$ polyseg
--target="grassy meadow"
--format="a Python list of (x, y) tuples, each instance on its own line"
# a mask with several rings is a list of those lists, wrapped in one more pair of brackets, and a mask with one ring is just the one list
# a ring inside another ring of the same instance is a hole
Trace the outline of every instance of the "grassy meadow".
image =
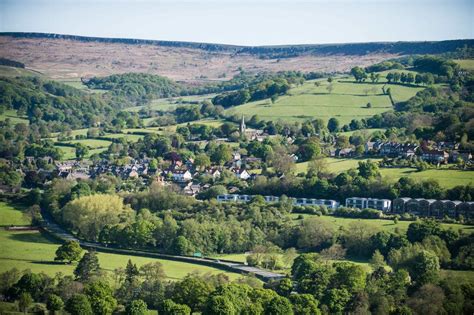
[[(333, 83), (333, 90), (330, 94), (327, 89), (328, 83), (324, 80), (313, 80), (305, 82), (303, 85), (292, 88), (287, 95), (279, 97), (273, 105), (269, 99), (246, 103), (246, 104), (230, 108), (225, 111), (228, 114), (243, 114), (250, 117), (256, 113), (261, 119), (268, 120), (303, 121), (308, 119), (321, 118), (327, 121), (331, 117), (338, 118), (342, 124), (349, 123), (353, 118), (358, 119), (365, 118), (388, 111), (392, 110), (392, 105), (388, 96), (383, 94), (382, 90), (383, 84), (359, 83), (354, 82), (350, 79), (336, 80)], [(399, 85), (391, 85), (393, 96), (397, 101), (405, 100), (413, 96), (423, 88), (415, 87), (410, 87)], [(366, 108), (366, 103), (371, 103), (372, 108)], [(319, 86), (315, 86), (315, 82), (319, 82)]]
[(211, 100), (216, 94), (207, 94), (203, 95), (196, 95), (184, 96), (168, 98), (163, 98), (152, 100), (149, 105), (130, 107), (125, 110), (132, 112), (137, 112), (144, 108), (147, 108), (153, 110), (168, 111), (176, 109), (176, 107), (183, 105), (197, 104), (203, 102), (207, 100)]
[(7, 119), (9, 119), (12, 125), (13, 124), (14, 125), (20, 123), (24, 123), (28, 125), (29, 123), (29, 119), (28, 121), (27, 117), (19, 117), (16, 112), (15, 110), (7, 110), (1, 114), (0, 115), (0, 121), (4, 121)]
[(465, 70), (474, 71), (474, 59), (461, 59), (457, 60), (454, 60), (461, 68)]
[(27, 217), (23, 215), (23, 208), (19, 206), (14, 206), (10, 204), (4, 202), (0, 202), (0, 226), (21, 225), (28, 225), (32, 222)]
[[(320, 216), (319, 218), (330, 226), (335, 230), (342, 228), (348, 228), (349, 224), (353, 222), (363, 222), (377, 229), (389, 232), (394, 232), (397, 230), (403, 233), (407, 230), (409, 225), (413, 221), (399, 221), (396, 225), (392, 220), (374, 219), (365, 219), (349, 218), (345, 218), (330, 216)], [(442, 223), (443, 228), (451, 228), (454, 230), (459, 232), (470, 233), (474, 232), (474, 226), (465, 225), (459, 224), (452, 224)], [(301, 216), (305, 218), (308, 217), (315, 216), (310, 214), (302, 214), (292, 213), (291, 216), (296, 224), (300, 221), (299, 217)]]
[(459, 185), (463, 185), (474, 184), (474, 171), (451, 170), (445, 169), (431, 169), (419, 172), (415, 169), (409, 168), (381, 168), (380, 171), (382, 175), (392, 181), (397, 181), (401, 177), (407, 177), (422, 180), (432, 179), (436, 179), (440, 183), (442, 187), (447, 188), (451, 188)]
[[(393, 182), (398, 181), (399, 178), (403, 177), (407, 177), (420, 180), (435, 179), (439, 182), (442, 187), (447, 188), (451, 188), (460, 185), (474, 184), (474, 172), (472, 171), (453, 170), (445, 169), (431, 169), (419, 172), (414, 168), (380, 168), (380, 172), (382, 176)], [(329, 172), (337, 174), (352, 168), (357, 168), (360, 161), (364, 161), (368, 159), (356, 159), (334, 158), (326, 158)], [(308, 162), (296, 163), (296, 173), (302, 173), (307, 172)], [(379, 161), (382, 159), (369, 159), (373, 161)]]
[[(55, 252), (59, 245), (58, 242), (37, 231), (9, 231), (0, 229), (0, 244), (2, 244), (0, 254), (0, 273), (15, 267), (20, 270), (29, 269), (35, 272), (44, 272), (51, 276), (58, 272), (71, 275), (76, 265), (70, 265), (58, 264), (54, 262)], [(157, 261), (161, 263), (168, 278), (172, 280), (176, 279), (180, 279), (192, 272), (209, 273), (215, 274), (224, 273), (232, 279), (236, 279), (240, 275), (233, 273), (225, 272), (215, 268), (195, 264), (159, 259), (141, 257), (106, 253), (98, 253), (99, 261), (102, 269), (109, 272), (113, 272), (117, 268), (126, 266), (128, 259), (130, 259), (139, 266), (148, 263)], [(26, 225), (30, 223), (24, 216), (19, 207), (8, 204), (4, 202), (0, 202), (0, 225), (6, 226), (13, 225)]]

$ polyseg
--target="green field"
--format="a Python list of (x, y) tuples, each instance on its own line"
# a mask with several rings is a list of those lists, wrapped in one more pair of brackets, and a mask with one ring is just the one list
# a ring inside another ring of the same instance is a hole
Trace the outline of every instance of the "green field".
[(454, 60), (461, 68), (466, 70), (473, 71), (474, 71), (474, 59), (461, 59), (459, 60)]
[(21, 225), (28, 225), (32, 222), (27, 217), (23, 215), (23, 213), (18, 206), (14, 206), (10, 204), (4, 202), (0, 202), (0, 226)]
[(125, 109), (128, 111), (137, 112), (144, 108), (152, 109), (153, 110), (168, 111), (176, 109), (176, 107), (183, 105), (189, 105), (194, 104), (201, 103), (207, 100), (211, 100), (216, 94), (206, 94), (204, 95), (196, 95), (184, 96), (168, 98), (164, 98), (152, 100), (150, 104), (146, 105), (132, 107)]
[[(443, 169), (431, 169), (420, 172), (412, 168), (380, 168), (380, 172), (382, 176), (387, 178), (391, 181), (398, 181), (399, 178), (406, 177), (422, 180), (431, 179), (435, 179), (445, 188), (451, 188), (458, 185), (467, 185), (471, 183), (474, 184), (474, 171), (467, 171)], [(339, 173), (353, 168), (357, 168), (360, 161), (365, 161), (365, 159), (326, 158), (328, 165), (328, 170), (332, 173), (338, 174)], [(307, 171), (308, 162), (296, 163), (296, 173), (303, 173)], [(369, 159), (372, 161), (379, 161), (382, 159)]]
[[(63, 152), (62, 160), (68, 160), (75, 159), (76, 157), (75, 152), (75, 148), (73, 147), (57, 145), (54, 146), (58, 148)], [(100, 153), (108, 149), (105, 147), (102, 148), (90, 149), (86, 157), (90, 157), (91, 155)]]
[[(321, 216), (319, 217), (322, 221), (326, 222), (332, 226), (334, 230), (338, 230), (341, 227), (347, 228), (350, 223), (358, 221), (359, 222), (363, 222), (374, 227), (384, 231), (393, 232), (397, 229), (401, 232), (406, 232), (410, 223), (413, 221), (399, 221), (396, 225), (392, 220), (374, 219), (367, 219), (345, 218), (330, 216)], [(462, 231), (466, 233), (474, 233), (474, 226), (465, 225), (459, 224), (450, 224), (442, 223), (443, 228), (451, 228), (457, 231)], [(302, 214), (292, 213), (291, 216), (297, 223), (299, 221), (298, 217), (301, 215), (304, 217), (310, 217), (315, 215), (307, 214)]]
[(127, 134), (121, 133), (119, 134), (108, 134), (104, 136), (104, 138), (113, 139), (118, 139), (123, 138), (131, 142), (136, 142), (144, 137), (143, 135), (131, 134)]
[[(302, 86), (292, 88), (287, 95), (280, 97), (273, 105), (269, 99), (251, 102), (246, 104), (230, 108), (225, 111), (226, 114), (243, 114), (249, 117), (256, 114), (262, 119), (266, 120), (303, 121), (308, 119), (321, 118), (327, 121), (331, 117), (338, 118), (342, 124), (348, 123), (353, 119), (361, 119), (392, 110), (392, 105), (388, 96), (382, 94), (382, 88), (383, 84), (357, 83), (347, 80), (341, 80), (333, 83), (334, 90), (330, 93), (326, 90), (328, 83), (319, 79), (321, 86), (315, 86), (315, 80), (305, 82)], [(393, 94), (397, 101), (405, 100), (415, 95), (421, 88), (398, 85), (391, 86)], [(366, 104), (370, 102), (373, 108), (366, 108)]]
[(65, 143), (75, 144), (80, 143), (86, 146), (91, 149), (104, 148), (105, 148), (109, 147), (112, 142), (107, 140), (97, 139), (79, 139), (81, 140), (76, 140), (66, 141)]
[[(360, 161), (365, 161), (368, 159), (357, 159), (335, 158), (324, 158), (327, 162), (328, 170), (329, 172), (337, 174), (341, 172), (346, 171), (352, 168), (357, 168)], [(308, 162), (296, 163), (296, 173), (307, 172)], [(369, 159), (372, 161), (379, 161), (382, 159)]]
[(338, 135), (343, 135), (348, 137), (352, 136), (355, 132), (364, 134), (365, 135), (369, 136), (373, 133), (378, 131), (383, 132), (384, 132), (387, 130), (383, 128), (373, 128), (371, 129), (363, 129), (355, 130), (344, 132), (339, 132)]
[(20, 123), (24, 123), (28, 125), (29, 123), (29, 119), (28, 121), (27, 117), (19, 117), (16, 112), (15, 110), (7, 110), (2, 114), (0, 114), (0, 121), (5, 121), (3, 120), (9, 119), (13, 125)]
[(432, 169), (419, 172), (417, 170), (410, 168), (381, 168), (380, 171), (383, 176), (388, 178), (392, 181), (397, 181), (401, 177), (406, 177), (423, 180), (432, 179), (436, 179), (440, 183), (442, 187), (446, 188), (450, 188), (454, 187), (458, 185), (463, 185), (474, 184), (474, 171), (449, 170), (447, 169)]
[[(53, 240), (37, 231), (26, 231), (16, 232), (0, 229), (0, 242), (1, 246), (0, 257), (0, 272), (2, 272), (15, 267), (21, 270), (26, 269), (30, 269), (34, 272), (39, 272), (43, 271), (51, 276), (58, 272), (62, 272), (66, 274), (72, 274), (74, 267), (73, 265), (54, 264), (54, 260), (55, 252), (59, 243)], [(218, 269), (200, 265), (173, 261), (133, 256), (104, 253), (98, 253), (99, 259), (102, 270), (112, 271), (117, 268), (125, 266), (129, 258), (139, 266), (148, 263), (158, 261), (163, 264), (164, 269), (169, 279), (181, 279), (189, 273), (197, 271), (203, 273), (209, 272), (213, 274), (221, 273), (225, 273), (232, 279), (238, 278), (239, 274), (224, 272)], [(30, 223), (24, 216), (17, 206), (13, 206), (4, 202), (0, 202), (0, 225), (26, 225)]]
[[(40, 233), (36, 231), (29, 231), (15, 232), (0, 230), (0, 242), (2, 245), (2, 250), (0, 253), (0, 272), (2, 272), (15, 267), (21, 270), (26, 269), (30, 269), (34, 272), (44, 272), (52, 276), (59, 271), (65, 274), (72, 274), (75, 265), (69, 265), (57, 264), (54, 262), (55, 252), (58, 246), (58, 243), (44, 236)], [(110, 272), (119, 267), (124, 267), (130, 258), (138, 266), (148, 263), (157, 261), (162, 263), (166, 274), (169, 279), (180, 279), (192, 272), (210, 273), (214, 274), (221, 273), (225, 273), (233, 279), (237, 278), (240, 275), (233, 273), (227, 273), (214, 268), (199, 265), (173, 261), (149, 258), (105, 253), (98, 253), (100, 264), (102, 269)]]

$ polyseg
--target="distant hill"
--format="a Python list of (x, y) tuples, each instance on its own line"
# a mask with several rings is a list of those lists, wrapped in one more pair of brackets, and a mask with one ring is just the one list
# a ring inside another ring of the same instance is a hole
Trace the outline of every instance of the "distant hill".
[(116, 38), (91, 37), (85, 36), (55, 34), (47, 33), (1, 32), (0, 36), (8, 36), (20, 38), (40, 38), (73, 40), (87, 42), (118, 43), (140, 45), (157, 45), (162, 46), (201, 49), (207, 51), (231, 52), (237, 54), (253, 54), (266, 57), (274, 58), (295, 57), (303, 54), (324, 55), (363, 55), (377, 53), (384, 53), (405, 55), (416, 54), (438, 54), (456, 51), (456, 50), (465, 46), (474, 46), (474, 39), (447, 40), (443, 41), (397, 42), (378, 42), (356, 43), (324, 44), (287, 45), (265, 46), (247, 46), (177, 41), (148, 40), (144, 39)]
[(460, 48), (474, 47), (474, 40), (454, 40), (434, 42), (395, 42), (299, 45), (261, 46), (246, 46), (170, 41), (117, 38), (106, 38), (38, 33), (0, 33), (0, 57), (17, 61), (28, 69), (38, 71), (50, 78), (62, 80), (76, 80), (80, 83), (80, 78), (126, 73), (144, 73), (160, 75), (179, 81), (195, 82), (199, 84), (214, 81), (228, 80), (242, 71), (253, 73), (286, 71), (319, 72), (346, 72), (355, 66), (365, 67), (387, 59), (416, 54), (437, 54), (453, 52)]

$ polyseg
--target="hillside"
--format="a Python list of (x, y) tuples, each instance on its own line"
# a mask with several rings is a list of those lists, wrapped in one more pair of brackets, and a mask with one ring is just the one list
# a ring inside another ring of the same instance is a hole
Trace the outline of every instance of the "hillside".
[(453, 51), (465, 45), (472, 45), (472, 40), (414, 43), (374, 43), (318, 45), (268, 46), (256, 47), (234, 46), (215, 44), (157, 41), (126, 39), (110, 39), (35, 33), (0, 33), (0, 57), (11, 59), (24, 63), (27, 68), (38, 71), (54, 79), (78, 79), (84, 77), (101, 76), (129, 72), (141, 72), (161, 75), (177, 80), (194, 81), (224, 80), (232, 77), (242, 69), (251, 72), (293, 70), (304, 71), (336, 72), (347, 71), (355, 66), (367, 66), (389, 58), (408, 54), (439, 53)]
[[(249, 118), (253, 115), (257, 115), (262, 119), (266, 120), (303, 121), (316, 117), (328, 120), (332, 117), (336, 117), (343, 124), (349, 123), (353, 119), (361, 119), (392, 110), (392, 105), (388, 96), (382, 93), (383, 82), (378, 84), (364, 83), (360, 84), (353, 82), (351, 78), (339, 78), (332, 84), (333, 89), (330, 93), (327, 89), (328, 83), (324, 80), (308, 81), (298, 87), (290, 89), (288, 94), (280, 97), (273, 103), (268, 99), (246, 103), (246, 104), (229, 108), (225, 113), (244, 115)], [(423, 88), (417, 87), (391, 86), (395, 101), (405, 101), (414, 95)], [(366, 107), (366, 103), (371, 103), (371, 108)], [(314, 82), (320, 82), (317, 87)]]

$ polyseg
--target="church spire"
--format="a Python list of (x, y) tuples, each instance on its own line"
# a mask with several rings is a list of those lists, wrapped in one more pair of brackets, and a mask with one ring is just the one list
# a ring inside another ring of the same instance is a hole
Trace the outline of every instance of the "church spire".
[(240, 131), (241, 135), (244, 135), (246, 130), (245, 119), (243, 114), (242, 117), (242, 118), (240, 126)]

